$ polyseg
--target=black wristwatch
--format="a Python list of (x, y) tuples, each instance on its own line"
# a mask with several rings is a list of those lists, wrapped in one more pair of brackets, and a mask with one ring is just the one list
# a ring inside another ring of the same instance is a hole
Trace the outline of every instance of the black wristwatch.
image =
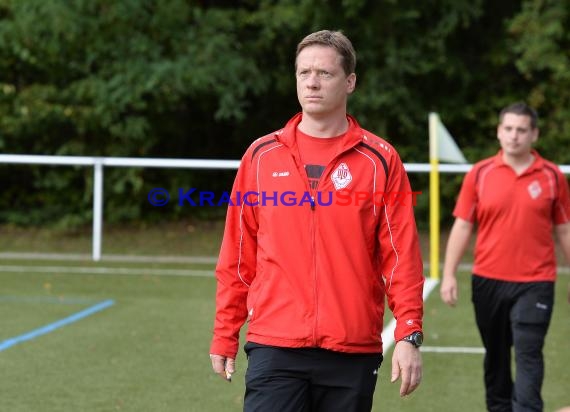
[(417, 331), (401, 339), (403, 341), (409, 342), (417, 348), (418, 348), (422, 345), (423, 341), (423, 333), (418, 331)]

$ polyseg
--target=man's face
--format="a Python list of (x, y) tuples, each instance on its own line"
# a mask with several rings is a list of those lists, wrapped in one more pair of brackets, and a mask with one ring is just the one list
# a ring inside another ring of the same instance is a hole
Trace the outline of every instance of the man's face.
[(506, 113), (497, 128), (497, 136), (504, 153), (509, 156), (516, 157), (524, 156), (530, 152), (532, 144), (538, 139), (538, 128), (531, 128), (531, 117), (524, 115), (520, 115), (512, 113)]
[(317, 45), (305, 47), (297, 56), (296, 67), (297, 93), (300, 104), (304, 113), (315, 116), (327, 116), (333, 114), (345, 114), (346, 110), (347, 97), (354, 89), (357, 77), (354, 73), (346, 75), (341, 64), (342, 58), (333, 48)]

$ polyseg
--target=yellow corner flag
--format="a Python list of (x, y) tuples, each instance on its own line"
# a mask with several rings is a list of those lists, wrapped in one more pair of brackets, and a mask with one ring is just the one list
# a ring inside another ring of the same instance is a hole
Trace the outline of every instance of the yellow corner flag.
[(450, 163), (468, 163), (461, 151), (448, 131), (441, 121), (437, 113), (429, 113), (429, 144), (430, 166), (430, 277), (435, 280), (439, 279), (439, 260), (440, 230), (440, 206), (439, 183), (439, 169), (438, 165), (440, 160)]

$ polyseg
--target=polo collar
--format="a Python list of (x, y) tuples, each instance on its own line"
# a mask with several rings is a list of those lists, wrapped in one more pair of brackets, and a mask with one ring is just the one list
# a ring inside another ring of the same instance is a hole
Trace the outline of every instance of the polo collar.
[[(535, 149), (531, 149), (531, 153), (534, 157), (533, 163), (527, 168), (523, 174), (527, 174), (536, 170), (541, 170), (544, 166), (544, 160)], [(511, 167), (505, 163), (502, 156), (504, 151), (502, 149), (494, 156), (494, 162), (496, 166), (500, 166)]]

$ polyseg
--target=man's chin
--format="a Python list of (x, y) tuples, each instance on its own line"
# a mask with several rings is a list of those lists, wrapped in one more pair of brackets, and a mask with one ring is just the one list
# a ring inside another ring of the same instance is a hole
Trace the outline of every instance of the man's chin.
[(508, 155), (512, 157), (517, 157), (526, 156), (529, 152), (530, 154), (530, 149), (518, 148), (514, 149), (508, 149), (503, 151)]
[(327, 111), (325, 110), (320, 110), (310, 107), (305, 107), (307, 106), (303, 107), (303, 113), (307, 115), (309, 115), (313, 117), (319, 117), (323, 116), (327, 114)]

